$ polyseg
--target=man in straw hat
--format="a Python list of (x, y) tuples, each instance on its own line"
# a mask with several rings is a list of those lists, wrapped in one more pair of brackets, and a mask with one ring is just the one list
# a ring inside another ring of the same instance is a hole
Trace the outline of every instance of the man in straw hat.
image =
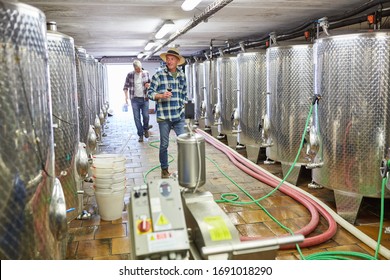
[[(128, 98), (130, 97), (132, 108), (134, 120), (136, 125), (137, 131), (139, 138), (138, 142), (143, 142), (143, 135), (147, 138), (149, 137), (149, 103), (147, 94), (147, 90), (150, 84), (150, 79), (148, 71), (142, 69), (142, 63), (138, 60), (134, 60), (133, 63), (134, 71), (130, 72), (127, 76), (125, 82), (123, 90), (125, 95), (125, 101), (128, 105)], [(141, 114), (142, 114), (143, 125), (141, 121)]]
[(184, 132), (185, 121), (184, 118), (184, 104), (187, 100), (187, 93), (186, 78), (184, 72), (177, 66), (185, 63), (185, 59), (180, 55), (178, 49), (172, 48), (165, 53), (160, 54), (161, 59), (166, 63), (166, 67), (158, 71), (154, 74), (148, 92), (149, 99), (156, 101), (157, 109), (157, 120), (160, 132), (160, 140), (159, 157), (161, 168), (161, 178), (167, 178), (171, 175), (168, 170), (168, 155), (169, 135), (172, 128), (178, 136)]

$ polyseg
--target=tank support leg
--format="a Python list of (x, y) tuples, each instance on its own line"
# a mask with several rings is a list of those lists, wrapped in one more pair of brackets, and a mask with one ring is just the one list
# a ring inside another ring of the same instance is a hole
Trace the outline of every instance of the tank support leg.
[(337, 213), (346, 220), (352, 224), (354, 224), (358, 213), (363, 196), (359, 194), (355, 193), (347, 192), (338, 190), (334, 190), (335, 201), (336, 203)]

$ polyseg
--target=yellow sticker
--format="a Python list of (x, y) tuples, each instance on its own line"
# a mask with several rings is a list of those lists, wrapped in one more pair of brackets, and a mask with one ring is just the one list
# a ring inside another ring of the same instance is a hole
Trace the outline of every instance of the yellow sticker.
[(169, 222), (167, 218), (161, 213), (158, 219), (157, 224), (158, 226), (167, 225), (169, 224)]
[(232, 239), (230, 232), (223, 218), (219, 216), (209, 216), (211, 217), (206, 217), (205, 216), (204, 221), (208, 226), (208, 228), (210, 235), (212, 241), (217, 241), (228, 240)]

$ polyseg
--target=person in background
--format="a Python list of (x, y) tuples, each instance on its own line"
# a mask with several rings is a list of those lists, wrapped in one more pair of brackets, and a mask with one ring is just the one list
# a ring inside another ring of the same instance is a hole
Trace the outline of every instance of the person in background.
[[(127, 76), (125, 82), (123, 90), (125, 95), (125, 103), (128, 104), (128, 99), (130, 98), (135, 124), (137, 129), (137, 133), (139, 137), (138, 142), (143, 142), (144, 138), (142, 137), (149, 138), (149, 103), (148, 99), (147, 90), (150, 85), (150, 80), (149, 71), (143, 70), (141, 62), (138, 60), (134, 60), (133, 63), (134, 71), (130, 72)], [(141, 120), (141, 113), (142, 115), (142, 123)]]
[(156, 101), (157, 113), (157, 121), (159, 126), (160, 136), (159, 158), (161, 167), (161, 178), (167, 178), (171, 175), (168, 170), (168, 157), (169, 135), (172, 128), (177, 136), (185, 132), (184, 105), (187, 100), (187, 95), (186, 78), (184, 72), (177, 66), (185, 63), (184, 57), (180, 55), (178, 50), (174, 48), (170, 48), (167, 52), (160, 55), (161, 59), (166, 63), (166, 67), (156, 72), (152, 77), (151, 83), (147, 93), (150, 99)]

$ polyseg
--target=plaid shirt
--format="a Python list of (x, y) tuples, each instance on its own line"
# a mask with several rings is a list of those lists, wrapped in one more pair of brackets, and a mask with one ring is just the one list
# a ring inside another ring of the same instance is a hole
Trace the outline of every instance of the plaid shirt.
[[(150, 87), (148, 91), (148, 95), (151, 100), (155, 100), (157, 105), (157, 119), (168, 120), (173, 122), (181, 119), (184, 113), (184, 104), (187, 99), (187, 91), (186, 78), (184, 73), (177, 67), (177, 75), (175, 79), (166, 67), (164, 69), (160, 70), (152, 76), (152, 79)], [(172, 88), (172, 97), (167, 101), (160, 99), (156, 100), (155, 98), (156, 94), (161, 94), (167, 91), (168, 87)]]
[[(134, 79), (135, 71), (129, 72), (126, 78), (123, 90), (129, 90), (129, 98), (132, 99), (133, 99), (135, 92), (135, 88)], [(145, 83), (149, 83), (150, 81), (150, 79), (149, 72), (145, 70), (142, 70), (141, 75), (142, 73), (142, 83), (144, 91), (144, 95), (146, 99), (147, 95), (147, 90), (144, 86)]]

